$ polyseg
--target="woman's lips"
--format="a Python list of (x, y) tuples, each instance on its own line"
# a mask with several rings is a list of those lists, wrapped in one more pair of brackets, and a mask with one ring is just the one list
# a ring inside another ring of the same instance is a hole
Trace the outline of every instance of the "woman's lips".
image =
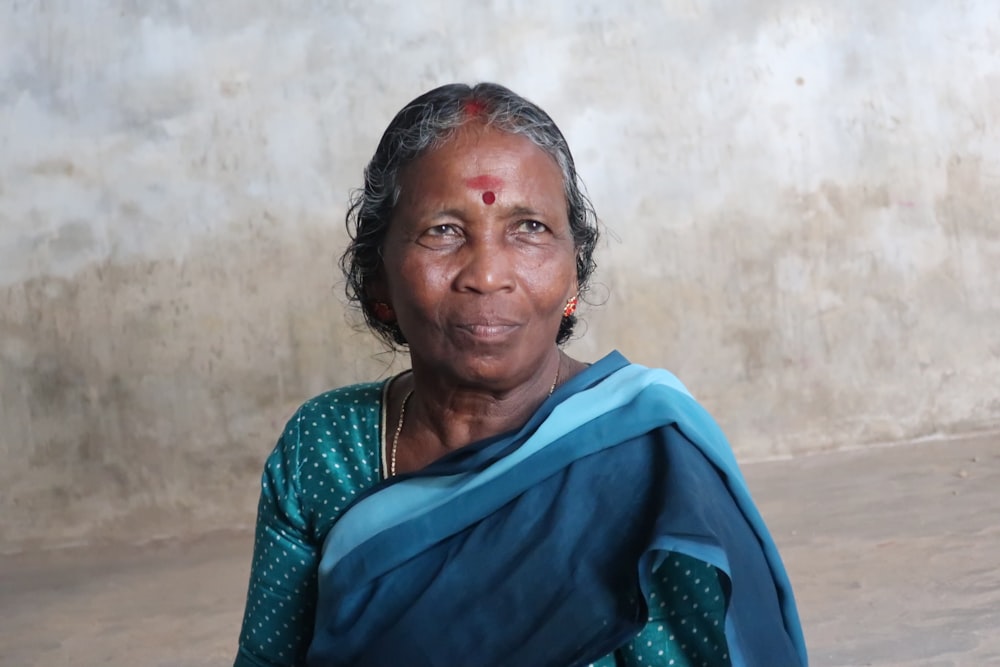
[(483, 321), (459, 324), (457, 328), (477, 339), (486, 340), (492, 340), (504, 338), (519, 327), (517, 323), (502, 321)]

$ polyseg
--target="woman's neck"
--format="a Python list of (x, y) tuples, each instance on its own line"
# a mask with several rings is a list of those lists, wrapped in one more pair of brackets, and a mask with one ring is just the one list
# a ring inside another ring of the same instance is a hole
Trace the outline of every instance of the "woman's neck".
[(555, 353), (546, 359), (530, 377), (509, 389), (493, 389), (486, 387), (464, 386), (438, 374), (424, 372), (416, 365), (410, 377), (412, 393), (407, 419), (413, 419), (411, 433), (421, 434), (425, 437), (432, 436), (444, 450), (452, 450), (482, 439), (517, 429), (525, 423), (554, 389), (562, 374), (562, 367), (570, 360), (557, 349)]
[[(485, 438), (516, 430), (530, 418), (555, 387), (579, 372), (585, 365), (565, 355), (558, 348), (538, 366), (538, 370), (512, 388), (503, 390), (463, 385), (422, 368), (419, 363), (414, 363), (413, 372), (401, 378), (392, 389), (390, 416), (397, 420), (388, 422), (398, 428), (398, 473), (418, 470), (449, 452)], [(399, 420), (400, 408), (405, 396), (409, 396), (403, 420)]]

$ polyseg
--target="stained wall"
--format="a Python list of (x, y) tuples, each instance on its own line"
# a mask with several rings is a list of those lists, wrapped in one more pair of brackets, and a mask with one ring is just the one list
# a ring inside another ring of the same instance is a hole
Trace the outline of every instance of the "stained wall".
[(327, 387), (384, 375), (406, 362), (383, 353), (345, 309), (336, 259), (345, 242), (342, 221), (347, 198), (390, 115), (414, 95), (446, 81), (499, 80), (543, 105), (566, 132), (604, 225), (600, 267), (573, 353), (592, 360), (617, 347), (635, 361), (672, 368), (718, 417), (744, 460), (991, 430), (1000, 427), (1000, 45), (1000, 6), (988, 1), (782, 2), (701, 1), (424, 3), (263, 1), (71, 3), (35, 0), (0, 6), (0, 454), (0, 551), (109, 539), (135, 541), (252, 523), (261, 461), (296, 404)]

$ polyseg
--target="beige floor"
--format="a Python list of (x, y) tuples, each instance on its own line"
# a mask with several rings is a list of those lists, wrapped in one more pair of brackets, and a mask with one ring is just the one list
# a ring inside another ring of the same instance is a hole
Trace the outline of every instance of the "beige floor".
[[(814, 667), (869, 665), (931, 667), (1000, 665), (1000, 435), (956, 441), (909, 445), (870, 451), (846, 452), (744, 466), (756, 498), (781, 547), (796, 588)], [(196, 541), (114, 551), (105, 548), (0, 559), (0, 663), (3, 667), (176, 666), (195, 667), (230, 664), (240, 619), (250, 548), (248, 535), (216, 535)]]

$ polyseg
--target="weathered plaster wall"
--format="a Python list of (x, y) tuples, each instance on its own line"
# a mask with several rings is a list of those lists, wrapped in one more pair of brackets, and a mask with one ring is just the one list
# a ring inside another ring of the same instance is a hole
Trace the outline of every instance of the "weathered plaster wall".
[(345, 319), (335, 261), (344, 241), (341, 221), (346, 199), (390, 114), (416, 94), (446, 80), (499, 80), (545, 105), (566, 131), (608, 232), (586, 333), (572, 348), (591, 359), (617, 346), (635, 360), (673, 368), (717, 415), (745, 459), (996, 428), (1000, 415), (1000, 8), (993, 1), (891, 0), (884, 2), (552, 2), (421, 3), (266, 1), (110, 3), (35, 0), (0, 6), (0, 453), (0, 551), (105, 538), (132, 540), (252, 522), (260, 463), (295, 404), (324, 388), (384, 373), (391, 360)]

